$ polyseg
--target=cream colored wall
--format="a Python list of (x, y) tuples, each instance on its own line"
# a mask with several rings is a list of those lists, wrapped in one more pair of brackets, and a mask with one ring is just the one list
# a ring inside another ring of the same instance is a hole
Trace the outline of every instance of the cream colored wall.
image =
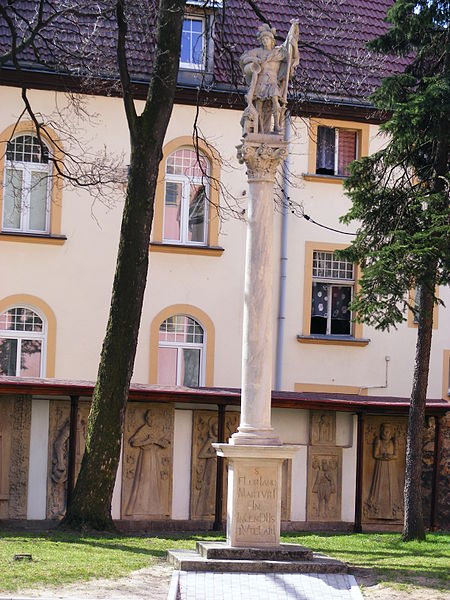
[[(49, 304), (56, 316), (57, 326), (55, 377), (71, 379), (95, 379), (107, 317), (120, 227), (123, 190), (119, 190), (112, 208), (93, 201), (87, 192), (64, 189), (61, 232), (69, 239), (61, 246), (0, 241), (0, 298), (19, 293), (35, 295)], [(218, 242), (226, 249), (220, 257), (199, 256), (151, 252), (149, 273), (133, 381), (145, 383), (149, 381), (150, 325), (157, 312), (172, 304), (192, 304), (207, 313), (215, 325), (215, 352), (214, 385), (219, 386), (239, 386), (241, 378), (241, 333), (245, 236), (245, 223), (225, 211)], [(364, 347), (309, 345), (298, 343), (296, 336), (302, 332), (305, 241), (344, 243), (351, 237), (323, 229), (289, 213), (286, 310), (283, 361), (283, 389), (293, 390), (296, 382), (356, 386), (383, 386), (385, 381), (385, 355), (390, 356), (388, 388), (370, 388), (369, 394), (408, 396), (411, 386), (416, 330), (403, 325), (388, 334), (363, 326), (363, 335), (372, 341)], [(338, 218), (350, 207), (340, 185), (304, 180), (301, 175), (307, 171), (308, 155), (308, 129), (305, 120), (295, 119), (291, 138), (291, 200), (303, 205), (305, 212), (318, 222), (340, 229), (354, 230), (353, 224), (348, 227), (338, 224)], [(235, 147), (240, 138), (239, 111), (200, 108), (199, 129), (223, 159), (221, 182), (232, 202), (238, 200), (239, 211), (245, 209), (247, 187), (244, 167), (237, 164)], [(101, 151), (105, 143), (109, 154), (124, 154), (124, 165), (128, 163), (129, 144), (122, 102), (117, 98), (88, 97), (87, 108), (98, 115), (90, 125), (74, 123), (72, 129), (78, 137), (87, 139), (92, 148)], [(434, 331), (428, 396), (440, 398), (442, 383), (442, 350), (449, 345), (444, 336), (450, 329), (449, 311), (439, 307), (439, 328)], [(176, 106), (167, 132), (166, 141), (191, 133), (196, 110), (189, 106)], [(10, 126), (21, 112), (20, 89), (3, 88), (0, 130)], [(53, 110), (55, 99), (62, 105), (65, 97), (42, 91), (33, 91), (29, 95), (36, 110), (48, 115)], [(273, 292), (276, 310), (278, 305), (279, 248), (281, 219), (279, 212), (274, 210), (275, 247)], [(372, 152), (383, 143), (375, 126), (370, 126), (369, 147)], [(441, 291), (441, 298), (450, 301), (448, 288)], [(272, 318), (276, 327), (276, 311)]]
[(32, 399), (32, 404), (30, 438), (30, 444), (28, 478), (27, 519), (38, 520), (46, 519), (47, 478), (48, 472), (48, 443), (49, 421), (49, 400)]

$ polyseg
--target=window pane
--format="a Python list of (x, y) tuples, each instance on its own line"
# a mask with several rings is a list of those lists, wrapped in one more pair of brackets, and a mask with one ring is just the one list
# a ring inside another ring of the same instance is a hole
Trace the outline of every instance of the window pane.
[(177, 383), (176, 379), (177, 375), (177, 355), (178, 349), (170, 347), (159, 347), (158, 352), (158, 366), (157, 383), (163, 385), (176, 385)]
[(30, 204), (29, 230), (37, 231), (46, 231), (47, 196), (47, 183), (48, 179), (47, 174), (40, 172), (33, 172), (31, 175)]
[(20, 375), (28, 377), (40, 377), (41, 357), (41, 347), (42, 343), (41, 340), (22, 340), (21, 345), (21, 362)]
[(351, 300), (351, 286), (332, 286), (331, 297), (331, 334), (340, 335), (350, 335), (351, 331), (351, 314), (348, 308)]
[(159, 341), (201, 344), (203, 343), (203, 329), (199, 323), (190, 317), (183, 315), (176, 315), (165, 320), (161, 325), (159, 331)]
[(319, 126), (317, 130), (317, 145), (316, 168), (316, 174), (323, 174), (334, 175), (335, 129), (333, 128)]
[(20, 229), (21, 213), (22, 183), (22, 171), (8, 168), (6, 171), (4, 195), (3, 208), (3, 229)]
[(192, 62), (196, 65), (202, 65), (203, 61), (203, 49), (202, 42), (203, 40), (201, 32), (201, 22), (194, 22), (197, 24), (197, 28), (200, 28), (200, 33), (192, 33)]
[(182, 203), (182, 198), (183, 184), (180, 182), (166, 182), (165, 204), (164, 211), (164, 240), (180, 241), (181, 201)]
[(0, 315), (0, 330), (21, 331), (31, 331), (39, 333), (43, 331), (43, 323), (41, 318), (33, 311), (29, 309), (21, 307), (16, 307), (8, 310)]
[(338, 175), (349, 175), (349, 165), (356, 157), (357, 131), (341, 130), (339, 130), (338, 155)]
[(202, 185), (190, 185), (190, 195), (188, 237), (189, 241), (201, 242), (205, 242), (205, 224), (206, 202), (206, 196), (205, 187)]
[(313, 282), (312, 287), (311, 318), (311, 323), (310, 334), (327, 334), (328, 300), (328, 285), (326, 284)]
[(180, 372), (181, 385), (189, 387), (199, 387), (200, 361), (200, 349), (188, 348), (182, 348), (181, 365), (181, 374)]
[[(180, 62), (185, 63), (191, 63), (190, 57), (191, 41), (191, 33), (189, 29), (187, 29), (183, 26), (182, 36), (181, 43), (181, 47)], [(186, 24), (186, 19), (185, 22)]]
[(332, 252), (313, 251), (313, 277), (327, 278), (332, 279), (340, 279), (353, 280), (353, 263), (346, 260), (337, 260)]
[(18, 340), (14, 339), (10, 339), (0, 338), (0, 375), (9, 376), (16, 376), (17, 348)]

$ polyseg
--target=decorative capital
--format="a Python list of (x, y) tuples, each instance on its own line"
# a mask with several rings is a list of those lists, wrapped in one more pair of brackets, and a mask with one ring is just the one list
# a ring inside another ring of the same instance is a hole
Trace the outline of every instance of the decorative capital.
[(249, 181), (267, 181), (274, 182), (278, 166), (287, 156), (288, 152), (287, 147), (287, 143), (281, 140), (277, 140), (276, 143), (266, 142), (250, 141), (244, 139), (243, 143), (237, 146), (237, 157), (240, 164), (246, 163), (247, 173)]

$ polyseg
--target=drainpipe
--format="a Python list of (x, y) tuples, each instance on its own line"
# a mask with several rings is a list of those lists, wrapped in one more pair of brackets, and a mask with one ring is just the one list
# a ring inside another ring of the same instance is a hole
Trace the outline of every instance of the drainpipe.
[[(280, 254), (279, 300), (278, 305), (277, 330), (276, 358), (275, 369), (275, 390), (281, 390), (282, 382), (282, 366), (285, 318), (286, 275), (287, 267), (287, 234), (289, 198), (289, 151), (283, 166), (282, 183), (282, 212), (281, 231)], [(290, 113), (287, 111), (285, 123), (285, 139), (289, 145), (291, 124), (290, 119)]]

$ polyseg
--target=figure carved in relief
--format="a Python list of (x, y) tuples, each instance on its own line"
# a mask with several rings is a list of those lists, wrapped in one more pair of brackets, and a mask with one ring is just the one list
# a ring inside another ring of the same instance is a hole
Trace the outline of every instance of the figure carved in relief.
[(316, 470), (316, 475), (313, 487), (312, 492), (317, 494), (318, 502), (318, 517), (329, 517), (330, 501), (331, 497), (336, 491), (336, 487), (334, 477), (334, 473), (329, 469), (335, 465), (329, 460), (324, 458), (321, 461), (317, 460), (313, 463), (313, 469)]
[(129, 515), (162, 515), (166, 510), (163, 496), (162, 481), (167, 476), (161, 455), (161, 451), (169, 446), (170, 442), (156, 422), (154, 424), (151, 408), (144, 414), (144, 422), (129, 439), (130, 446), (139, 449), (131, 492), (125, 513)]
[(379, 435), (375, 437), (373, 444), (373, 456), (375, 463), (369, 495), (365, 505), (365, 509), (366, 515), (373, 518), (388, 519), (393, 519), (398, 518), (403, 514), (402, 491), (400, 488), (395, 466), (395, 462), (398, 457), (397, 446), (397, 440), (390, 423), (383, 423), (380, 427)]
[(331, 419), (329, 415), (321, 414), (318, 425), (319, 438), (319, 442), (332, 442), (331, 425)]
[(69, 436), (69, 420), (67, 419), (61, 427), (53, 444), (51, 480), (56, 484), (63, 483), (67, 480), (67, 447)]
[(273, 115), (273, 133), (281, 134), (287, 100), (287, 88), (295, 66), (299, 63), (298, 50), (298, 20), (293, 20), (287, 38), (281, 46), (275, 46), (275, 30), (265, 23), (258, 28), (258, 37), (261, 47), (250, 50), (244, 53), (240, 59), (240, 64), (249, 87), (246, 95), (247, 105), (241, 121), (244, 135), (248, 133), (271, 133), (271, 119)]
[(214, 512), (215, 500), (215, 487), (214, 483), (216, 478), (216, 450), (210, 445), (218, 440), (218, 425), (215, 419), (211, 417), (208, 424), (208, 431), (207, 436), (198, 453), (198, 458), (200, 462), (197, 467), (196, 474), (196, 489), (198, 493), (195, 514), (199, 516), (209, 515)]

